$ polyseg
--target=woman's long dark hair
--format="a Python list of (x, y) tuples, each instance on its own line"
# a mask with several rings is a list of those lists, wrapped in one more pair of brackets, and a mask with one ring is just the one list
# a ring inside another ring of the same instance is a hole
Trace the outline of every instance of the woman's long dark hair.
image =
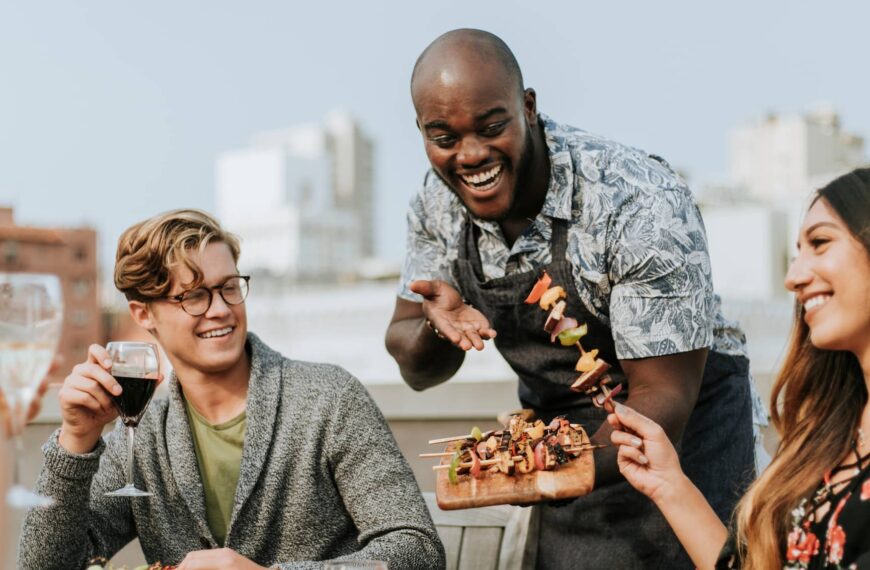
[[(781, 436), (781, 442), (770, 466), (752, 486), (737, 507), (737, 537), (744, 570), (764, 570), (782, 567), (791, 512), (802, 499), (812, 494), (827, 471), (838, 464), (848, 452), (868, 396), (863, 373), (857, 357), (852, 352), (817, 349), (812, 344), (802, 305), (797, 303), (791, 338), (786, 361), (773, 387), (770, 404), (772, 421)], [(862, 245), (870, 261), (870, 168), (863, 168), (840, 177), (818, 191), (813, 203), (823, 199), (841, 219), (852, 234)]]

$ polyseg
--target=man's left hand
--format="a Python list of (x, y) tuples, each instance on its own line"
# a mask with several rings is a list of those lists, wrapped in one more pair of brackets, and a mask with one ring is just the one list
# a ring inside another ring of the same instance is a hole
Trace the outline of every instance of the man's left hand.
[(177, 568), (177, 570), (266, 570), (265, 568), (240, 555), (236, 552), (228, 548), (204, 550), (190, 552)]

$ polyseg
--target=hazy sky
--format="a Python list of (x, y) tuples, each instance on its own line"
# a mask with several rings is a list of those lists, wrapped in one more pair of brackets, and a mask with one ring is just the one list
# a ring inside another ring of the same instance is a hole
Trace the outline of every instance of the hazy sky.
[(724, 177), (727, 129), (770, 111), (799, 112), (825, 101), (839, 111), (846, 130), (870, 136), (870, 79), (866, 33), (870, 4), (853, 2), (576, 2), (461, 1), (421, 2), (162, 1), (132, 2), (88, 0), (47, 2), (6, 1), (0, 4), (0, 202), (15, 205), (19, 224), (95, 225), (101, 232), (102, 259), (110, 259), (118, 234), (133, 222), (163, 210), (186, 206), (213, 209), (214, 159), (220, 151), (244, 146), (252, 133), (319, 120), (333, 108), (347, 108), (376, 142), (377, 241), (381, 254), (397, 261), (403, 253), (404, 210), (427, 168), (408, 92), (409, 73), (419, 52), (440, 33), (458, 27), (480, 27), (500, 35), (515, 51), (528, 85), (537, 89), (539, 109), (554, 118), (660, 154), (697, 181)]

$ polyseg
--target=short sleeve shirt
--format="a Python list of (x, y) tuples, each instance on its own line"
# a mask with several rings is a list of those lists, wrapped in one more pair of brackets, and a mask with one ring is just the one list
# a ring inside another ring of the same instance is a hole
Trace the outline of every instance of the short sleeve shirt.
[(412, 199), (408, 215), (407, 253), (398, 294), (403, 299), (420, 302), (421, 298), (409, 290), (409, 284), (416, 279), (442, 279), (456, 286), (453, 263), (457, 256), (462, 225), (467, 217), (480, 228), (478, 245), (485, 279), (494, 279), (517, 272), (532, 271), (550, 262), (550, 242), (553, 218), (569, 222), (567, 258), (572, 268), (577, 292), (589, 311), (611, 328), (618, 358), (633, 359), (667, 355), (707, 347), (724, 354), (745, 355), (745, 338), (737, 325), (722, 318), (719, 297), (714, 295), (705, 232), (701, 215), (686, 184), (665, 161), (641, 151), (557, 122), (541, 114), (551, 166), (549, 187), (543, 208), (526, 231), (509, 248), (497, 222), (471, 217), (459, 199), (432, 169), (427, 173), (422, 190)]

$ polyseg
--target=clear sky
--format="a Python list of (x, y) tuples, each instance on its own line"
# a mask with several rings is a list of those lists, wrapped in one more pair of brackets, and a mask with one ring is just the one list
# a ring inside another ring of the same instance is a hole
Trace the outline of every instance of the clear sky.
[(128, 224), (175, 206), (213, 209), (214, 159), (219, 152), (244, 146), (252, 133), (317, 121), (333, 108), (347, 108), (376, 141), (377, 242), (381, 255), (399, 261), (403, 252), (404, 209), (421, 182), (426, 164), (408, 92), (409, 73), (418, 54), (436, 35), (457, 27), (479, 27), (500, 35), (515, 51), (528, 85), (537, 89), (539, 109), (554, 118), (660, 154), (696, 182), (725, 176), (727, 129), (771, 111), (802, 112), (823, 101), (839, 111), (846, 130), (870, 136), (870, 75), (867, 71), (867, 26), (870, 4), (855, 2), (644, 2), (394, 1), (147, 1), (88, 0), (81, 2), (8, 1), (0, 4), (0, 202), (15, 205), (19, 224), (94, 225), (101, 233), (102, 259), (110, 261), (117, 236)]

